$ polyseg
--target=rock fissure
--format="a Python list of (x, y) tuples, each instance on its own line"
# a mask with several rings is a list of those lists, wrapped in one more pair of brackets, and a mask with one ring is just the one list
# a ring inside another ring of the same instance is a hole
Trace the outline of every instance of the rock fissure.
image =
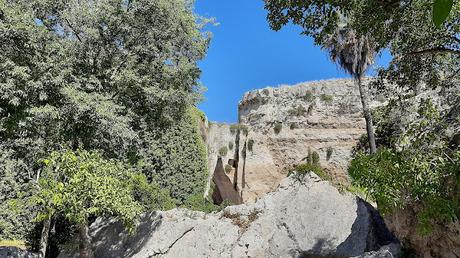
[(182, 233), (175, 241), (168, 246), (166, 250), (158, 252), (156, 252), (152, 255), (149, 257), (154, 257), (160, 255), (164, 255), (168, 253), (171, 248), (184, 237), (190, 232), (194, 230), (194, 227), (191, 227), (191, 228)]

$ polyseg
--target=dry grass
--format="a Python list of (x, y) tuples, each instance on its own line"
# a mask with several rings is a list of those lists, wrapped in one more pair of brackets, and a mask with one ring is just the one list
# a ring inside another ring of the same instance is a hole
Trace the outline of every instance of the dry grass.
[(26, 249), (26, 246), (24, 241), (20, 240), (0, 240), (0, 247), (16, 247), (22, 249)]

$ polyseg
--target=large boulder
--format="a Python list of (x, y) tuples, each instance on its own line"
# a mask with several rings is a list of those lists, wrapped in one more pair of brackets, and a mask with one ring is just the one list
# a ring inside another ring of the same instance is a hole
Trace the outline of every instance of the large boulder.
[(37, 258), (39, 257), (38, 254), (33, 253), (29, 251), (21, 249), (22, 248), (12, 247), (4, 247), (0, 246), (0, 257), (3, 258)]
[[(314, 174), (310, 174), (299, 180), (293, 177), (284, 179), (276, 192), (270, 193), (255, 203), (228, 207), (221, 212), (209, 214), (180, 209), (144, 215), (136, 233), (129, 235), (118, 221), (98, 219), (90, 228), (95, 257), (303, 257), (395, 257), (399, 249), (397, 241), (386, 228), (383, 221), (373, 207), (350, 193), (342, 193), (325, 181)], [(69, 256), (61, 253), (61, 257)]]

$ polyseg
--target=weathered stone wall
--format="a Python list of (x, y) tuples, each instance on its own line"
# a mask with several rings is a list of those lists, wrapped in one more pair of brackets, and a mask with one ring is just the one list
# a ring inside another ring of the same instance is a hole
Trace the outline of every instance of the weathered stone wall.
[[(351, 157), (351, 152), (361, 135), (366, 133), (359, 92), (353, 80), (349, 79), (336, 79), (303, 83), (292, 86), (285, 85), (275, 88), (270, 87), (258, 90), (251, 91), (245, 94), (238, 107), (240, 123), (248, 126), (250, 132), (247, 136), (242, 133), (240, 139), (240, 155), (238, 185), (243, 191), (242, 195), (245, 201), (254, 201), (266, 193), (274, 190), (292, 167), (305, 161), (309, 151), (319, 153), (321, 166), (337, 179), (343, 181), (348, 180), (346, 171)], [(211, 172), (214, 168), (217, 158), (217, 152), (220, 146), (227, 146), (229, 141), (235, 141), (235, 135), (230, 133), (230, 125), (214, 124), (208, 129), (209, 162)], [(247, 151), (245, 163), (242, 153), (245, 142), (254, 141), (253, 151)], [(277, 123), (282, 125), (281, 131), (277, 134), (274, 129)], [(224, 163), (235, 156), (232, 151), (224, 159)], [(242, 180), (243, 165), (245, 172), (245, 182), (244, 187)], [(372, 107), (381, 104), (374, 101)], [(230, 173), (229, 178), (233, 179), (234, 174)], [(332, 153), (328, 158), (328, 148)]]

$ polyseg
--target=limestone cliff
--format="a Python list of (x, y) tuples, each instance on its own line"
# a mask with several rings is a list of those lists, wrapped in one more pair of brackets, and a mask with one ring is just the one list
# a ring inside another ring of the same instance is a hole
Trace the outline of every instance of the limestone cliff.
[[(242, 133), (240, 139), (239, 185), (245, 201), (253, 201), (266, 193), (274, 190), (292, 167), (306, 160), (309, 151), (318, 153), (321, 166), (327, 170), (332, 176), (341, 181), (347, 180), (346, 170), (352, 150), (360, 136), (366, 133), (364, 120), (362, 116), (359, 92), (352, 79), (337, 79), (302, 83), (292, 86), (285, 85), (275, 88), (270, 87), (246, 93), (238, 105), (239, 123), (248, 127), (248, 134)], [(214, 125), (209, 128), (208, 145), (210, 149), (209, 154), (210, 169), (214, 168), (217, 155), (216, 149), (236, 138), (230, 131), (229, 125)], [(246, 159), (243, 158), (243, 150), (246, 142)], [(245, 181), (244, 186), (242, 174), (244, 169), (245, 175)], [(227, 155), (226, 160), (234, 156)], [(379, 105), (377, 101), (372, 105)]]

